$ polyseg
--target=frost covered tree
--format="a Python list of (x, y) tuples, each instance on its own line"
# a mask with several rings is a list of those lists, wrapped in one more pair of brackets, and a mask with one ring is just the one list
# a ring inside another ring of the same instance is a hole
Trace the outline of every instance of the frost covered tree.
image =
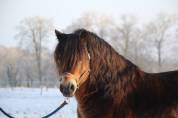
[(145, 32), (145, 39), (147, 39), (151, 41), (152, 41), (153, 47), (154, 45), (157, 53), (158, 69), (158, 71), (161, 71), (162, 70), (163, 60), (163, 49), (164, 43), (168, 38), (171, 33), (170, 34), (170, 30), (172, 27), (174, 23), (175, 25), (175, 17), (170, 15), (168, 15), (164, 13), (160, 13), (156, 18), (156, 19), (151, 22), (148, 23), (145, 28), (146, 29)]
[(38, 77), (38, 78), (40, 82), (40, 86), (42, 86), (42, 52), (45, 41), (49, 38), (52, 27), (53, 27), (52, 22), (50, 19), (46, 19), (41, 17), (31, 17), (23, 19), (17, 27), (18, 32), (16, 36), (19, 40), (20, 42), (20, 46), (22, 46), (26, 48), (31, 51), (34, 55), (36, 62)]

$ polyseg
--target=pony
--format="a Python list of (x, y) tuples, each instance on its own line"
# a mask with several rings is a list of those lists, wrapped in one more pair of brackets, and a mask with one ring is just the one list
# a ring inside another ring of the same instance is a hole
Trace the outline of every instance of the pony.
[(148, 73), (143, 71), (138, 67), (118, 53), (103, 39), (98, 36), (94, 33), (86, 30), (87, 29), (79, 29), (69, 34), (63, 33), (57, 30), (54, 30), (58, 40), (58, 43), (54, 52), (54, 57), (60, 82), (60, 90), (64, 97), (71, 97), (75, 96), (77, 103), (77, 114), (78, 118), (174, 118), (178, 117), (178, 71), (173, 71), (157, 73)]

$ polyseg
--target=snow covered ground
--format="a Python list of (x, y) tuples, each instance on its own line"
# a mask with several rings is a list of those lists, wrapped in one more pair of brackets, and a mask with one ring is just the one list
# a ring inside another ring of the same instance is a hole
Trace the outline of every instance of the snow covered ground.
[[(57, 88), (49, 88), (48, 90), (44, 89), (42, 95), (40, 95), (40, 89), (38, 88), (14, 88), (13, 90), (9, 88), (0, 88), (0, 107), (1, 107), (6, 111), (17, 118), (39, 118), (45, 115), (46, 115), (58, 107), (64, 100), (65, 99), (61, 94)], [(76, 103), (75, 98), (70, 98), (70, 101), (68, 105), (64, 106), (61, 110), (51, 117), (52, 118), (75, 118), (77, 117), (76, 112)], [(0, 113), (0, 118), (6, 118), (1, 112)]]

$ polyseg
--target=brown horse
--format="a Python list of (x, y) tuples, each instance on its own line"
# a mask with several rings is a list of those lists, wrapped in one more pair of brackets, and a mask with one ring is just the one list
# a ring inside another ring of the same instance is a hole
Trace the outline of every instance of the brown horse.
[(60, 80), (60, 90), (64, 96), (69, 97), (75, 96), (77, 101), (78, 108), (77, 109), (78, 114), (78, 118), (169, 118), (178, 117), (178, 71), (174, 71), (161, 73), (147, 73), (142, 71), (135, 65), (120, 55), (106, 42), (95, 34), (84, 29), (80, 29), (70, 34), (66, 34), (62, 33), (56, 30), (55, 32), (59, 42), (55, 50), (54, 55), (59, 74), (63, 77)]

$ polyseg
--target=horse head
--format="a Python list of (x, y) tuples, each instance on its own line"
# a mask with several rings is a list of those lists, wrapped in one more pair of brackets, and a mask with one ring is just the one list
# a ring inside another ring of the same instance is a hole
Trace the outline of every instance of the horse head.
[(84, 37), (86, 35), (84, 31), (78, 34), (73, 33), (69, 34), (65, 34), (55, 30), (55, 33), (57, 37), (58, 41), (54, 54), (55, 61), (57, 66), (58, 73), (60, 78), (60, 90), (62, 94), (66, 97), (71, 97), (75, 95), (75, 93), (80, 86), (88, 79), (90, 70), (90, 55), (87, 49), (87, 47), (86, 42)]

